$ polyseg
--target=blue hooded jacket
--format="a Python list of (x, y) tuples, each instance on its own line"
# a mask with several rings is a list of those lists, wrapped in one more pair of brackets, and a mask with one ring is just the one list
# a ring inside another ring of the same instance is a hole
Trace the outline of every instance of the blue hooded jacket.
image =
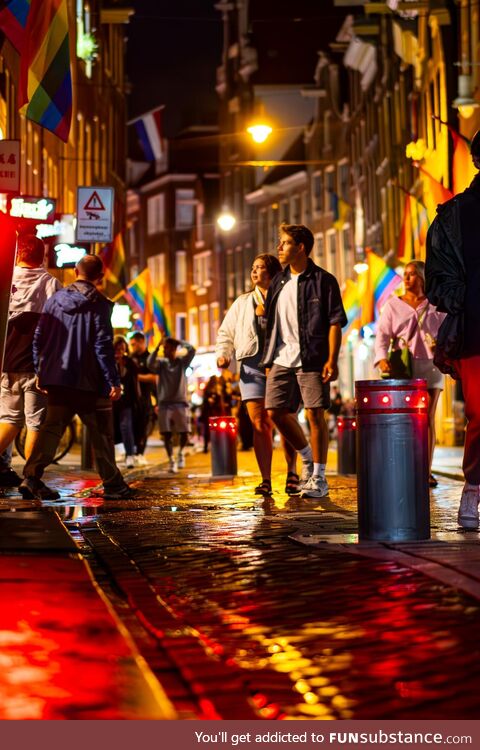
[(113, 346), (113, 331), (110, 319), (113, 305), (108, 299), (98, 292), (92, 283), (82, 280), (74, 283), (56, 293), (46, 302), (34, 336), (33, 347), (34, 366), (41, 387), (60, 386), (98, 393), (98, 395), (107, 396), (112, 386), (120, 386), (120, 381), (115, 362)]

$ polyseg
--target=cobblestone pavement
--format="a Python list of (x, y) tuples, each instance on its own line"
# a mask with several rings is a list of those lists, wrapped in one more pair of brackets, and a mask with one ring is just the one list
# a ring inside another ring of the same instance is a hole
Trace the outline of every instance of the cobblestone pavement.
[[(173, 477), (160, 468), (132, 472), (130, 478), (140, 491), (136, 501), (113, 503), (91, 498), (93, 480), (77, 480), (77, 495), (53, 504), (90, 561), (95, 574), (181, 718), (286, 719), (478, 718), (480, 703), (480, 649), (477, 636), (480, 625), (480, 547), (477, 533), (458, 531), (455, 518), (461, 484), (443, 477), (432, 495), (432, 541), (406, 544), (357, 544), (355, 479), (330, 476), (331, 496), (319, 501), (303, 501), (283, 495), (284, 474), (280, 455), (275, 455), (274, 499), (265, 501), (254, 496), (253, 454), (240, 454), (240, 476), (233, 481), (208, 481), (209, 466), (203, 454), (190, 456), (187, 469)], [(61, 488), (79, 476), (51, 474)]]

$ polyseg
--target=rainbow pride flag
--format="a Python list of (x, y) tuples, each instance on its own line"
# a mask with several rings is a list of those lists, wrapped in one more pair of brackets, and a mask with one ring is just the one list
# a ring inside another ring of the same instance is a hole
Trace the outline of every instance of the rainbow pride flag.
[(114, 238), (113, 242), (106, 245), (102, 248), (99, 254), (103, 261), (104, 265), (105, 280), (114, 287), (114, 291), (123, 290), (127, 284), (125, 253), (122, 234), (118, 233)]
[(398, 274), (379, 256), (370, 248), (366, 248), (366, 259), (368, 266), (368, 270), (360, 274), (358, 283), (359, 297), (362, 306), (361, 315), (361, 326), (367, 325), (377, 320), (387, 300), (403, 282), (402, 277)]
[(153, 291), (149, 269), (145, 268), (133, 281), (128, 284), (123, 293), (130, 306), (141, 316), (143, 323), (143, 330), (145, 334), (150, 334), (153, 329)]
[(0, 28), (19, 53), (22, 53), (25, 37), (25, 32), (28, 16), (30, 9), (30, 0), (8, 0), (1, 4), (0, 13)]
[(413, 195), (406, 193), (405, 198), (403, 218), (398, 242), (397, 253), (397, 257), (401, 262), (406, 263), (414, 259), (424, 259), (426, 250), (426, 237), (430, 223), (428, 208)]
[(153, 297), (153, 320), (155, 324), (161, 332), (163, 332), (166, 336), (170, 336), (170, 328), (162, 302), (159, 292), (157, 290), (153, 290), (152, 299)]
[(22, 112), (29, 119), (52, 132), (64, 141), (68, 142), (72, 113), (72, 82), (70, 66), (69, 33), (67, 0), (30, 0), (30, 8), (27, 17), (20, 58), (19, 105)]
[(357, 284), (351, 279), (347, 279), (343, 287), (342, 294), (342, 300), (347, 317), (347, 324), (343, 330), (343, 334), (347, 333), (352, 329), (361, 327), (360, 326), (361, 304), (360, 303), (359, 292)]

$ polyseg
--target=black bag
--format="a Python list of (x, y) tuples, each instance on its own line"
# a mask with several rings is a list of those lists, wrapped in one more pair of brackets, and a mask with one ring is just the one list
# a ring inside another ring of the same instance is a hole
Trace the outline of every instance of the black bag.
[(412, 355), (407, 345), (402, 349), (391, 349), (388, 355), (388, 359), (390, 366), (390, 372), (388, 376), (389, 378), (398, 379), (411, 379), (413, 374), (412, 369)]

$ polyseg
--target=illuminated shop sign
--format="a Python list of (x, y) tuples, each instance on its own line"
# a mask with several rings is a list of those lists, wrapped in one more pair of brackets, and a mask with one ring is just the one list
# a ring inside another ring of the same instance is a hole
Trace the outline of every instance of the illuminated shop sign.
[(56, 257), (56, 266), (61, 268), (67, 266), (75, 265), (87, 252), (86, 248), (65, 243), (60, 243), (54, 246), (54, 250)]
[(21, 219), (52, 223), (54, 220), (56, 201), (48, 198), (42, 198), (27, 196), (19, 196), (11, 199), (10, 208), (10, 216)]
[(37, 237), (41, 239), (46, 239), (54, 237), (58, 237), (59, 242), (71, 244), (75, 244), (75, 217), (70, 214), (64, 214), (57, 218), (51, 223), (38, 223), (35, 228)]

